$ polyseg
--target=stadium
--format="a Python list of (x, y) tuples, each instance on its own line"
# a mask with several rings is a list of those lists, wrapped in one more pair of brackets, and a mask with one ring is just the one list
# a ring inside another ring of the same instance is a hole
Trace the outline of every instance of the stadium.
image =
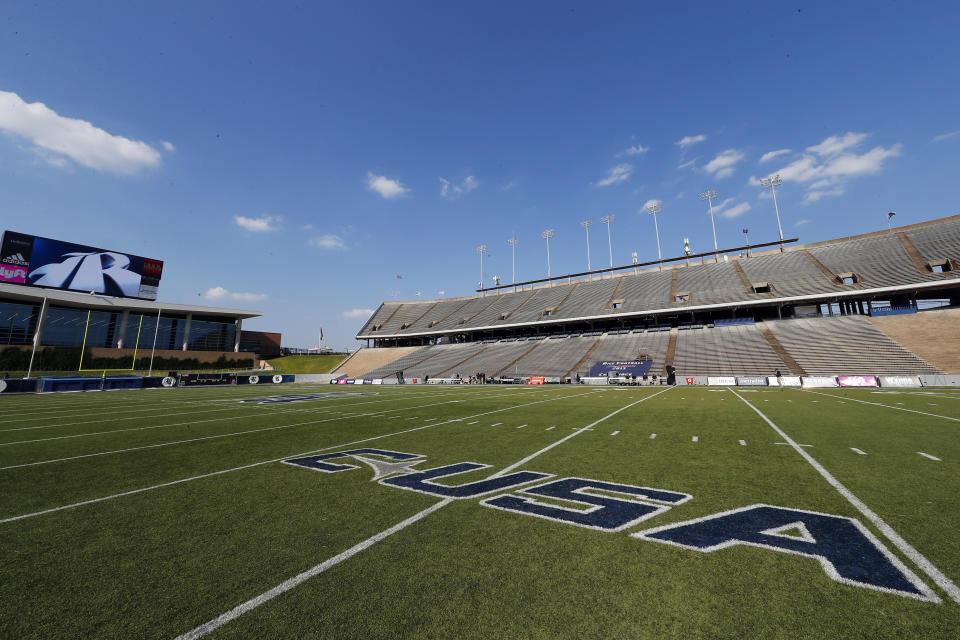
[[(364, 343), (328, 374), (260, 375), (249, 371), (156, 377), (104, 371), (4, 381), (0, 469), (5, 487), (1, 520), (5, 575), (0, 629), (10, 638), (393, 637), (953, 638), (960, 623), (960, 554), (955, 544), (960, 410), (960, 215), (883, 231), (810, 244), (734, 249), (490, 289), (465, 298), (383, 302), (356, 335)], [(121, 351), (131, 316), (178, 311), (188, 315), (186, 330), (154, 322), (189, 348), (192, 319), (236, 312), (5, 285), (6, 304), (23, 304), (42, 293), (41, 311), (86, 316), (86, 339), (92, 313), (113, 313), (107, 351)], [(44, 313), (27, 325), (41, 343)]]
[(960, 83), (951, 80), (960, 3), (942, 3), (933, 11), (916, 3), (544, 2), (3, 2), (0, 110), (0, 640), (960, 640), (960, 110)]

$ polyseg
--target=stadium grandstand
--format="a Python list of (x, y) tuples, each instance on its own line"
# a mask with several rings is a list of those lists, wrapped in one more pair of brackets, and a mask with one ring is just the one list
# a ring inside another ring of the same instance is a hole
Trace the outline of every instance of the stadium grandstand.
[(960, 373), (960, 350), (942, 344), (943, 337), (960, 335), (960, 214), (889, 230), (807, 244), (776, 246), (758, 252), (746, 246), (699, 256), (681, 256), (650, 265), (634, 265), (484, 289), (469, 297), (382, 303), (355, 336), (367, 343), (334, 373), (355, 378), (463, 378), (481, 373), (487, 378), (543, 376), (557, 381), (585, 376), (596, 362), (649, 360), (651, 375), (663, 376), (674, 367), (678, 375), (771, 375), (779, 369), (786, 375), (909, 374)]

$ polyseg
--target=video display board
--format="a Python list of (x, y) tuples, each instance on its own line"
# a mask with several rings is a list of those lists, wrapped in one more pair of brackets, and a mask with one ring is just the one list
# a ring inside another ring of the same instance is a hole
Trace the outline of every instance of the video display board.
[(83, 292), (91, 292), (114, 296), (156, 300), (163, 267), (163, 261), (9, 231), (5, 231), (0, 246), (0, 282), (5, 282)]

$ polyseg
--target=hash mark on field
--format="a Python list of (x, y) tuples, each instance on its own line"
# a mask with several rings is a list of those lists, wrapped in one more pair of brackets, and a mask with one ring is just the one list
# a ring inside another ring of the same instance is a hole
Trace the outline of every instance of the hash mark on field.
[(920, 455), (932, 460), (937, 461), (941, 461), (941, 459), (926, 453), (917, 451), (919, 452), (916, 452)]
[(476, 424), (480, 421), (474, 421), (467, 423), (467, 425), (471, 425)]
[(698, 436), (693, 436), (692, 438), (692, 442), (698, 442)]
[(611, 436), (615, 436), (619, 434), (620, 433), (619, 429), (618, 431), (615, 431), (610, 434)]
[[(498, 426), (503, 424), (502, 422), (498, 422), (491, 425), (491, 427), (493, 427)], [(525, 426), (527, 425), (522, 425)]]
[(868, 455), (867, 453), (863, 451), (858, 448), (851, 447), (851, 450), (860, 455)]
[(523, 428), (529, 425), (525, 424), (522, 424), (524, 425), (519, 425), (519, 426), (515, 428), (519, 429)]
[[(796, 446), (803, 447), (813, 447), (813, 445), (809, 444), (799, 444)], [(777, 442), (774, 444), (781, 445), (788, 445), (791, 443), (783, 442)]]
[(650, 438), (651, 439), (655, 439), (657, 435), (656, 433), (651, 433)]
[(556, 427), (555, 426), (551, 426), (546, 429), (547, 431), (552, 430)]
[(746, 446), (746, 444), (745, 440), (741, 439), (740, 441), (739, 439), (739, 444), (742, 446)]

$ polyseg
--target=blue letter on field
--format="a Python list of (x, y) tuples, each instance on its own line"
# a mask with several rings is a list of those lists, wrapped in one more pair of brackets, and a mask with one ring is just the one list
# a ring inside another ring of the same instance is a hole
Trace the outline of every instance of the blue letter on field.
[(503, 476), (455, 486), (442, 485), (431, 482), (432, 478), (454, 475), (489, 467), (489, 465), (465, 462), (445, 466), (421, 472), (380, 480), (384, 484), (447, 498), (470, 498), (491, 492), (505, 489), (548, 477), (552, 474), (523, 471)]
[(736, 545), (747, 545), (788, 553), (817, 558), (830, 578), (842, 583), (895, 593), (918, 599), (939, 602), (939, 598), (893, 555), (858, 521), (845, 517), (765, 505), (754, 505), (744, 508), (639, 532), (632, 536), (695, 550), (710, 552)]
[(608, 496), (590, 494), (585, 491), (596, 490), (629, 495), (644, 499), (671, 504), (679, 504), (691, 498), (688, 494), (580, 478), (565, 478), (520, 491), (524, 495), (541, 496), (589, 505), (593, 508), (583, 510), (566, 508), (511, 495), (504, 495), (482, 501), (484, 505), (593, 529), (608, 531), (619, 531), (664, 511), (670, 507)]

